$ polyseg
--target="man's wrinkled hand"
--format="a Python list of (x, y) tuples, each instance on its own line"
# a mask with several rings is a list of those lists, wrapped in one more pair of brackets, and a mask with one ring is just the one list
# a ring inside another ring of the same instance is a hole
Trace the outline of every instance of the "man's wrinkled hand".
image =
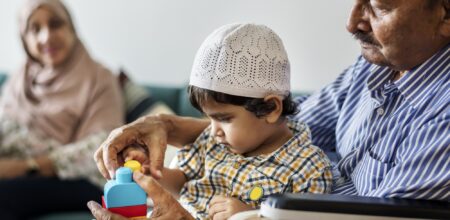
[[(150, 176), (146, 176), (140, 172), (134, 172), (133, 177), (136, 183), (140, 185), (141, 187), (153, 201), (153, 205), (154, 205), (151, 217), (151, 219), (158, 219), (162, 220), (165, 219), (169, 220), (174, 219), (185, 219), (187, 220), (194, 219), (178, 202), (175, 198), (158, 183), (155, 179)], [(88, 206), (95, 218), (99, 220), (121, 220), (128, 218), (112, 213), (107, 210), (102, 208), (98, 203), (91, 201), (88, 202)]]
[(162, 176), (161, 171), (163, 167), (164, 157), (167, 145), (168, 127), (168, 122), (164, 120), (164, 115), (159, 115), (155, 116), (148, 116), (142, 117), (131, 123), (115, 129), (111, 132), (107, 139), (104, 141), (96, 152), (94, 156), (98, 168), (102, 174), (107, 179), (113, 179), (115, 170), (121, 166), (126, 159), (121, 157), (121, 152), (129, 146), (134, 145), (142, 146), (148, 150), (149, 166), (151, 175), (158, 179)]
[(105, 209), (99, 204), (93, 201), (89, 201), (87, 205), (95, 219), (100, 220), (127, 220), (127, 218), (117, 214), (115, 214)]

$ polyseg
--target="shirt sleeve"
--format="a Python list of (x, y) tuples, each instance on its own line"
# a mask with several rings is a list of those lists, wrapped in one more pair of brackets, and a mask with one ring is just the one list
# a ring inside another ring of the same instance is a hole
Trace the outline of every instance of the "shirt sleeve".
[(421, 128), (413, 132), (399, 145), (394, 166), (389, 171), (377, 188), (370, 192), (367, 196), (382, 197), (396, 197), (420, 199), (441, 200), (450, 200), (450, 138), (449, 134), (450, 126), (450, 116), (448, 113), (428, 123)]
[(346, 69), (336, 80), (319, 91), (308, 97), (302, 96), (296, 97), (295, 101), (299, 104), (299, 112), (295, 117), (295, 119), (307, 123), (311, 130), (313, 144), (320, 147), (326, 151), (330, 151), (335, 149), (336, 141), (335, 130), (340, 111), (347, 95), (348, 90), (352, 84), (354, 72), (360, 64), (362, 58), (359, 58), (358, 62)]
[(292, 187), (293, 193), (313, 193), (322, 194), (331, 192), (332, 188), (333, 177), (332, 172), (332, 166), (324, 153), (320, 149), (316, 149), (319, 150), (313, 153), (305, 159), (306, 163), (302, 164), (302, 167), (300, 167), (298, 173), (294, 177), (292, 183)]
[(187, 145), (178, 151), (177, 154), (178, 167), (185, 175), (188, 181), (191, 180), (201, 178), (204, 174), (204, 170), (205, 162), (206, 150), (210, 141), (209, 128), (207, 128), (197, 139), (194, 143)]

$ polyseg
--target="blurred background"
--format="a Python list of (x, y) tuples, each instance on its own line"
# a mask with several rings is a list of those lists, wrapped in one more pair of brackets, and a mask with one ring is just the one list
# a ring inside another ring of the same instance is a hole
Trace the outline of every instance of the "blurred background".
[[(123, 67), (133, 79), (141, 83), (168, 85), (183, 85), (187, 83), (195, 53), (204, 39), (215, 29), (224, 24), (236, 22), (252, 22), (267, 25), (278, 33), (284, 42), (291, 62), (292, 78), (292, 89), (298, 91), (312, 91), (320, 88), (331, 81), (348, 66), (352, 64), (359, 53), (359, 47), (345, 28), (346, 19), (349, 12), (352, 0), (313, 1), (308, 0), (115, 0), (64, 0), (72, 15), (79, 35), (94, 58), (116, 71)], [(0, 71), (5, 71), (10, 74), (17, 69), (24, 60), (25, 56), (20, 42), (17, 18), (18, 9), (23, 4), (23, 0), (0, 0)]]

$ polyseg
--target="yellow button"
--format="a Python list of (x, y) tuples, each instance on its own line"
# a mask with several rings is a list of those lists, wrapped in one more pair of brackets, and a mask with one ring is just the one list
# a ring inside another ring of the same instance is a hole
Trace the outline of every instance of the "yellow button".
[(126, 162), (125, 161), (124, 167), (126, 167), (130, 168), (133, 172), (137, 170), (138, 172), (141, 168), (141, 164), (138, 161), (134, 160), (130, 160)]
[(235, 169), (239, 169), (240, 168), (240, 164), (237, 162), (236, 161), (233, 165), (233, 166)]
[(250, 190), (249, 195), (250, 200), (255, 201), (259, 200), (263, 195), (264, 193), (264, 189), (260, 186), (256, 186), (254, 187)]

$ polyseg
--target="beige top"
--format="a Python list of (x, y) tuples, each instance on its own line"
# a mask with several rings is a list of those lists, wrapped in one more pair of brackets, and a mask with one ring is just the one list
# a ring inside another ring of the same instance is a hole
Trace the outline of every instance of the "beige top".
[[(0, 113), (3, 121), (16, 122), (8, 124), (18, 124), (10, 131), (27, 131), (34, 135), (22, 135), (21, 140), (26, 138), (39, 137), (26, 147), (30, 154), (50, 153), (68, 147), (77, 149), (75, 153), (88, 149), (78, 160), (81, 167), (94, 164), (92, 157), (93, 153), (109, 131), (122, 125), (124, 121), (124, 107), (121, 93), (117, 79), (109, 70), (91, 58), (81, 41), (76, 40), (75, 47), (65, 63), (55, 68), (44, 67), (29, 56), (24, 66), (7, 81), (4, 87), (0, 103)], [(70, 16), (62, 3), (57, 0), (34, 0), (28, 2), (21, 11), (20, 17), (21, 35), (25, 34), (28, 19), (37, 8), (44, 4), (59, 14), (63, 13), (66, 18), (71, 22)], [(6, 130), (2, 130), (2, 148), (9, 144), (4, 142), (14, 133), (5, 134)], [(73, 155), (60, 154), (59, 157), (72, 157)], [(38, 145), (44, 145), (40, 151), (36, 149)], [(85, 144), (89, 138), (91, 144)], [(96, 138), (92, 138), (94, 134), (98, 134)], [(95, 139), (95, 144), (91, 143)]]
[[(0, 106), (2, 112), (9, 117), (16, 120), (21, 124), (40, 132), (44, 135), (55, 139), (63, 144), (79, 140), (90, 134), (112, 129), (122, 124), (124, 113), (121, 94), (117, 80), (110, 71), (92, 59), (81, 42), (77, 39), (73, 50), (65, 62), (57, 67), (45, 67), (29, 55), (26, 63), (20, 71), (12, 76), (5, 86)], [(26, 3), (20, 12), (19, 25), (23, 37), (26, 31), (27, 22), (35, 10), (44, 4), (60, 16), (64, 18), (73, 26), (70, 16), (62, 3), (57, 0), (33, 0)]]

